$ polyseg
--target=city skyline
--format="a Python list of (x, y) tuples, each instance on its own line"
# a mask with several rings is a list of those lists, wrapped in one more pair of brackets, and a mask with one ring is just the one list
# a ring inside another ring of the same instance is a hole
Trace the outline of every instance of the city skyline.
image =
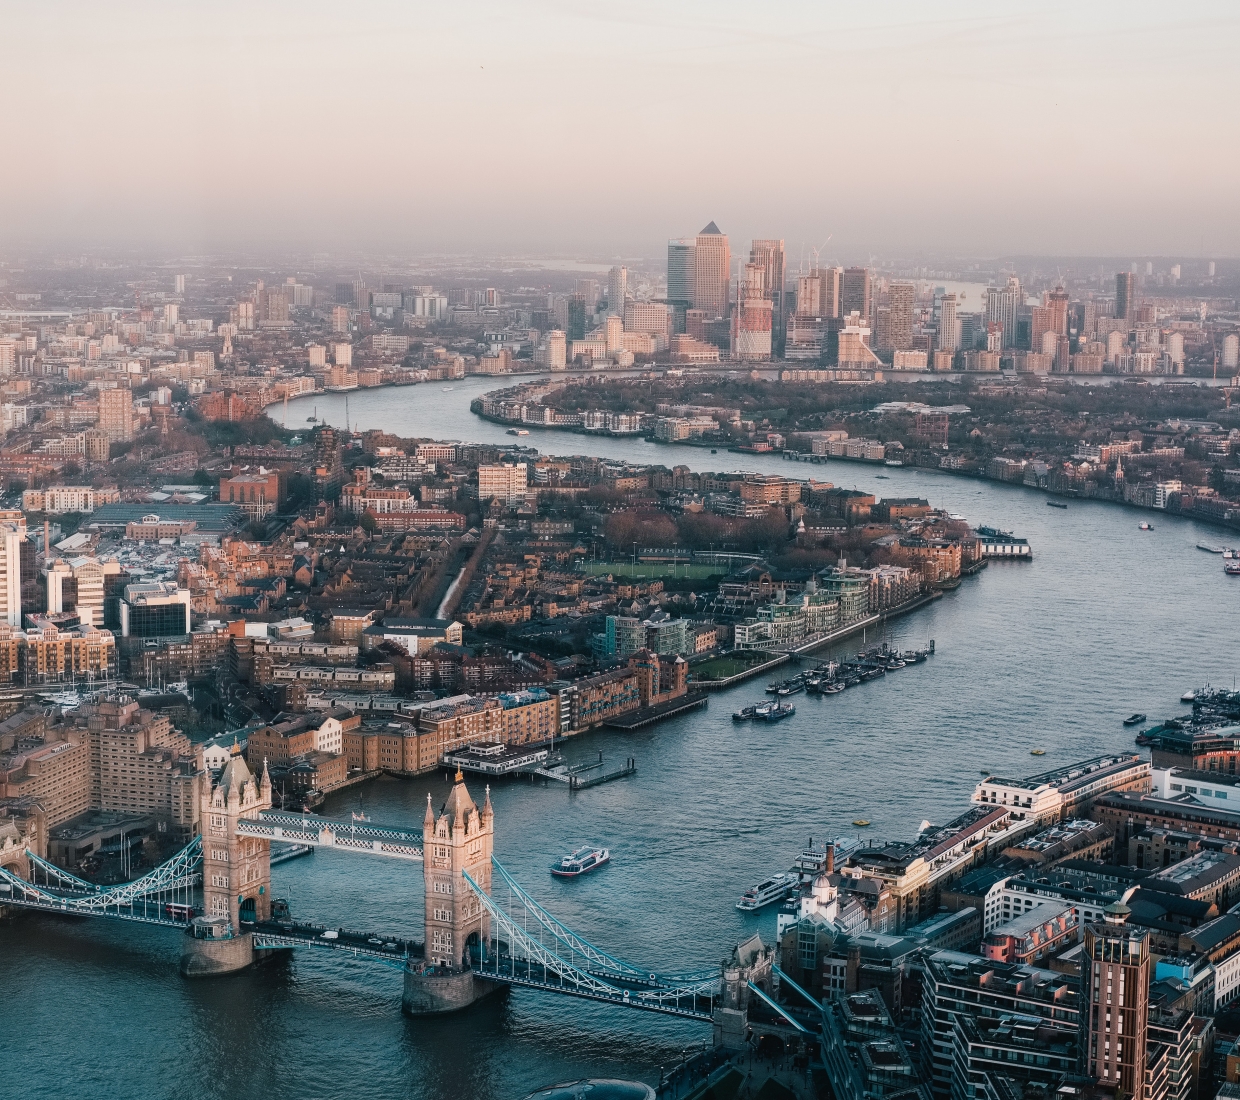
[[(999, 18), (973, 4), (955, 4), (928, 18), (908, 7), (881, 16), (789, 5), (779, 17), (739, 5), (681, 5), (672, 14), (645, 4), (589, 15), (552, 4), (445, 14), (373, 4), (366, 20), (322, 7), (166, 12), (132, 4), (121, 19), (75, 4), (68, 19), (29, 9), (10, 16), (16, 50), (0, 83), (10, 101), (39, 106), (5, 118), (6, 144), (22, 167), (0, 183), (0, 203), (22, 215), (8, 220), (0, 245), (145, 246), (207, 250), (238, 247), (445, 249), (658, 256), (661, 243), (713, 218), (735, 242), (781, 236), (795, 257), (804, 241), (847, 258), (894, 252), (1236, 255), (1240, 239), (1231, 186), (1239, 155), (1218, 136), (1236, 130), (1235, 101), (1219, 94), (1239, 17), (1219, 3), (1172, 12), (1150, 5), (1125, 8), (1122, 22), (1106, 11), (1052, 5)], [(605, 118), (595, 110), (599, 98), (618, 106)]]

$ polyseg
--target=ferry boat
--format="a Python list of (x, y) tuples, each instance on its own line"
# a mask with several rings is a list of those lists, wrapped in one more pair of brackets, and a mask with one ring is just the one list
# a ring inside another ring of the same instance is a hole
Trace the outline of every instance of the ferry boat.
[(1146, 714), (1137, 712), (1122, 721), (1124, 726), (1133, 726), (1146, 721)]
[(609, 863), (610, 855), (609, 850), (588, 845), (579, 848), (561, 860), (559, 864), (553, 864), (550, 869), (553, 875), (564, 878), (578, 877)]
[(766, 880), (747, 889), (736, 904), (737, 909), (754, 911), (781, 899), (797, 885), (797, 878), (790, 874), (779, 873)]
[(1229, 576), (1240, 576), (1240, 558), (1226, 559), (1223, 563), (1224, 573)]

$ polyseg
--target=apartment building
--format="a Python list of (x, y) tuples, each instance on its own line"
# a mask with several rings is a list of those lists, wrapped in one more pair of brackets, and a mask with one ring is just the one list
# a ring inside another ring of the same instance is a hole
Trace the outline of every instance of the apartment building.
[(1148, 792), (1151, 788), (1151, 765), (1134, 752), (1108, 756), (1102, 756), (1019, 780), (989, 776), (976, 786), (972, 800), (975, 804), (1010, 808), (1016, 818), (1033, 818), (1042, 823), (1049, 824), (1086, 814), (1099, 796), (1119, 791)]
[(511, 507), (524, 504), (527, 488), (527, 465), (523, 463), (504, 463), (502, 464), (486, 464), (478, 466), (478, 496), (480, 501), (496, 499)]
[(93, 512), (99, 505), (118, 502), (121, 498), (117, 488), (92, 488), (88, 486), (55, 486), (44, 490), (28, 489), (23, 492), (22, 511), (53, 514)]

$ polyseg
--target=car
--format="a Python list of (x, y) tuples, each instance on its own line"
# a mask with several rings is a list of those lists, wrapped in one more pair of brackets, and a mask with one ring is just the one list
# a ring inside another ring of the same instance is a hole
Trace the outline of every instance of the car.
[(378, 946), (382, 945), (383, 941), (379, 938), (375, 937), (370, 937), (367, 941), (368, 944), (374, 946)]
[(394, 942), (388, 942), (383, 944), (384, 950), (394, 950), (397, 948), (397, 944)]

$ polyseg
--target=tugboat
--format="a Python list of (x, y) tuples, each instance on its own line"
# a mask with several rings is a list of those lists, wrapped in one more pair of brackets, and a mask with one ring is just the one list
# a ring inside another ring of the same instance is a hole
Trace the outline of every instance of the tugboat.
[(609, 862), (610, 856), (609, 850), (586, 845), (563, 857), (559, 864), (553, 864), (550, 868), (552, 875), (563, 878), (578, 877), (596, 869)]
[(1127, 727), (1136, 725), (1146, 721), (1146, 714), (1137, 712), (1131, 715), (1127, 718), (1123, 720), (1123, 725)]
[(737, 909), (752, 911), (759, 909), (782, 898), (798, 884), (798, 878), (791, 874), (779, 873), (766, 880), (747, 889), (736, 904)]
[(791, 716), (797, 711), (794, 705), (775, 704), (766, 708), (760, 713), (755, 713), (755, 718), (759, 718), (767, 722), (775, 722)]

